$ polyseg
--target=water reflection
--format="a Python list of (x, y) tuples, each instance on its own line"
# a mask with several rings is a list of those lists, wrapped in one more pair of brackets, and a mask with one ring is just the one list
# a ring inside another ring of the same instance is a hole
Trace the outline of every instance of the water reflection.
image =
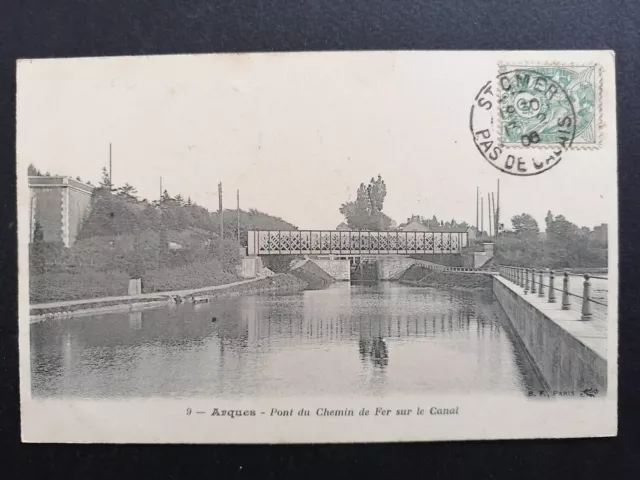
[(502, 312), (491, 296), (428, 288), (417, 288), (386, 283), (377, 285), (357, 285), (339, 284), (327, 289), (287, 295), (272, 294), (225, 298), (209, 304), (183, 305), (159, 310), (49, 321), (31, 326), (32, 384), (34, 396), (131, 397), (209, 395), (213, 396), (361, 394), (491, 391), (521, 394), (528, 388), (536, 388), (536, 376), (517, 349)]

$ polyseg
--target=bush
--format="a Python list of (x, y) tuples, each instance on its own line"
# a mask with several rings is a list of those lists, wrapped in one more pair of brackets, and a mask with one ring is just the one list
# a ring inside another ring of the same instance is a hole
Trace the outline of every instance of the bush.
[(210, 251), (214, 258), (218, 260), (223, 270), (230, 272), (235, 272), (235, 267), (239, 265), (241, 261), (241, 256), (238, 243), (233, 240), (221, 239), (216, 236), (211, 240), (210, 247)]
[(41, 275), (30, 275), (30, 302), (35, 303), (105, 297), (127, 295), (129, 278), (128, 274), (120, 271), (102, 272), (87, 268), (77, 268), (72, 271), (55, 273), (51, 272)]
[(179, 267), (165, 267), (148, 271), (142, 276), (143, 293), (148, 293), (179, 290), (193, 289), (230, 283), (240, 279), (235, 273), (225, 271), (223, 267), (219, 261), (215, 259), (203, 262), (197, 262)]
[(288, 272), (290, 267), (291, 263), (295, 257), (291, 255), (270, 255), (262, 257), (263, 265), (268, 268), (275, 273), (284, 273)]

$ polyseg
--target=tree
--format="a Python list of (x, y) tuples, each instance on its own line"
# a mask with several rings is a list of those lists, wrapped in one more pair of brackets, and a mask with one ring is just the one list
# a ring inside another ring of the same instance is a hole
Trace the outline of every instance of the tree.
[(550, 225), (553, 221), (553, 217), (554, 219), (552, 212), (549, 210), (545, 218), (546, 230), (547, 232), (549, 229)]
[(520, 215), (513, 216), (511, 220), (513, 228), (514, 233), (518, 236), (531, 236), (539, 234), (539, 229), (538, 225), (536, 221), (531, 215), (524, 213)]
[(42, 176), (42, 174), (33, 164), (29, 164), (28, 169), (28, 176)]
[(547, 233), (552, 236), (559, 239), (568, 240), (572, 237), (578, 234), (579, 230), (577, 226), (569, 221), (562, 215), (558, 215), (552, 221), (548, 223), (547, 229)]
[(367, 186), (367, 190), (369, 201), (370, 206), (372, 214), (382, 211), (385, 197), (387, 192), (385, 183), (382, 178), (379, 174), (377, 179), (371, 178), (369, 185)]
[(43, 228), (37, 220), (34, 225), (33, 242), (31, 253), (30, 263), (34, 273), (43, 273), (45, 265), (44, 236)]
[(102, 176), (101, 180), (99, 184), (100, 188), (102, 188), (106, 190), (111, 191), (113, 190), (113, 185), (111, 181), (111, 179), (106, 167), (102, 167)]
[(158, 250), (158, 259), (161, 266), (166, 265), (168, 261), (169, 248), (168, 241), (167, 229), (163, 224), (160, 229), (159, 235)]
[(183, 197), (179, 194), (173, 199), (181, 205), (184, 203)]
[(167, 202), (168, 201), (172, 199), (167, 190), (165, 189), (162, 194), (161, 199), (161, 203)]
[(361, 183), (357, 191), (356, 200), (347, 202), (341, 205), (340, 212), (345, 218), (349, 227), (356, 230), (387, 230), (392, 220), (382, 212), (384, 201), (386, 194), (386, 186), (380, 175), (376, 179), (372, 178), (368, 185)]
[(118, 195), (130, 197), (136, 199), (137, 199), (137, 189), (133, 186), (126, 182), (123, 186), (118, 189)]

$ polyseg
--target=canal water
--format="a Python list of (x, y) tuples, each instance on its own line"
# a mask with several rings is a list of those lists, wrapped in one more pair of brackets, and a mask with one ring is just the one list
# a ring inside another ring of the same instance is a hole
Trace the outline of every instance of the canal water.
[(481, 393), (526, 395), (527, 390), (542, 388), (538, 379), (514, 340), (506, 316), (490, 292), (473, 293), (387, 283), (359, 286), (341, 282), (326, 289), (287, 294), (266, 294), (220, 298), (209, 304), (189, 304), (148, 311), (51, 320), (31, 325), (31, 359), (33, 397), (82, 398), (180, 397), (207, 396), (223, 398), (265, 396), (427, 394)]

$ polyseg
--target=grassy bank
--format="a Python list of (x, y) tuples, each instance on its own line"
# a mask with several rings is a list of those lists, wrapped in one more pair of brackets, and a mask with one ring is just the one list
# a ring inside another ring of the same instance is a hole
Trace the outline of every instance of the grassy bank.
[(154, 306), (162, 306), (163, 304), (189, 302), (195, 299), (212, 298), (231, 295), (252, 294), (271, 292), (279, 292), (284, 293), (300, 291), (310, 287), (307, 283), (290, 274), (278, 274), (274, 276), (224, 288), (213, 289), (215, 286), (211, 285), (212, 289), (207, 291), (205, 286), (196, 292), (182, 292), (178, 295), (174, 292), (167, 291), (142, 297), (138, 296), (133, 296), (129, 298), (105, 300), (98, 298), (94, 301), (75, 304), (44, 308), (31, 308), (30, 316), (68, 315), (100, 309), (101, 313), (108, 313), (110, 306), (115, 311), (121, 310), (123, 306), (130, 306), (133, 310), (143, 308), (147, 305)]
[[(76, 267), (61, 271), (30, 275), (30, 303), (37, 303), (127, 295), (130, 275), (123, 271), (117, 270), (106, 271), (87, 267)], [(220, 285), (240, 280), (238, 276), (223, 269), (219, 261), (214, 259), (175, 267), (165, 267), (153, 269), (144, 273), (142, 277), (142, 293), (148, 293), (196, 288)]]
[(447, 288), (466, 290), (482, 290), (491, 288), (491, 279), (488, 275), (441, 272), (437, 272), (417, 265), (413, 265), (398, 279), (402, 283), (417, 286)]

